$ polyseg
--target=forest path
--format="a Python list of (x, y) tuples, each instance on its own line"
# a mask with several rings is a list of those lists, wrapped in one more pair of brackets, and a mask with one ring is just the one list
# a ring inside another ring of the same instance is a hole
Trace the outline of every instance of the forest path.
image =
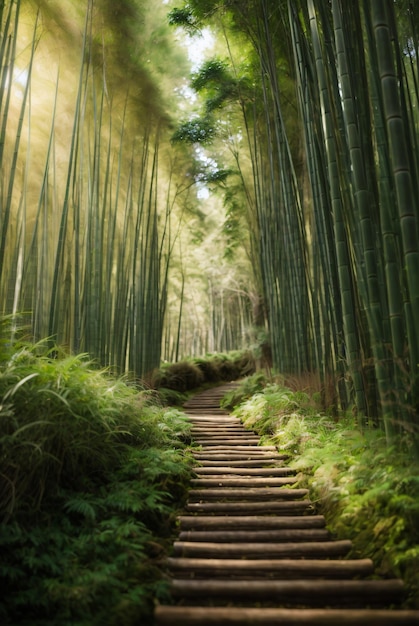
[(293, 487), (296, 481), (295, 472), (285, 464), (287, 457), (278, 453), (274, 446), (259, 446), (259, 437), (243, 427), (239, 420), (220, 409), (220, 400), (233, 383), (202, 392), (187, 402), (184, 407), (193, 423), (193, 439), (202, 449), (193, 453), (199, 465), (195, 468), (196, 476), (192, 481), (185, 513), (179, 519), (180, 532), (167, 563), (171, 576), (171, 589), (174, 605), (158, 605), (155, 611), (155, 626), (306, 625), (329, 626), (399, 626), (419, 624), (419, 611), (397, 609), (403, 598), (403, 582), (397, 579), (381, 580), (375, 579), (372, 561), (368, 559), (345, 558), (351, 547), (351, 541), (333, 541), (325, 527), (324, 517), (315, 513), (307, 490)]

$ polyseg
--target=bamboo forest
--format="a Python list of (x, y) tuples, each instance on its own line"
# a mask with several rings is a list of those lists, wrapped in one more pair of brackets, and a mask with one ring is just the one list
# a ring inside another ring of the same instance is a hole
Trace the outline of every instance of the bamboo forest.
[[(12, 626), (113, 626), (347, 624), (419, 624), (419, 0), (0, 0), (0, 623)], [(335, 568), (373, 567), (334, 589), (328, 573), (283, 574), (279, 562), (318, 567), (312, 558), (334, 559), (344, 547), (350, 555)], [(310, 518), (327, 529), (328, 548), (320, 530), (305, 531), (286, 549), (261, 536), (276, 523), (294, 538)], [(240, 573), (246, 562), (259, 574)], [(372, 588), (377, 597), (360, 601)]]

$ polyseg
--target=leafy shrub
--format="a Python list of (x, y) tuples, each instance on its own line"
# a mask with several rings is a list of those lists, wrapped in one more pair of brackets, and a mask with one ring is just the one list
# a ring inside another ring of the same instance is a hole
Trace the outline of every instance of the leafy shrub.
[[(249, 350), (235, 352), (210, 354), (205, 357), (164, 364), (154, 375), (152, 383), (153, 387), (161, 391), (165, 389), (176, 392), (183, 393), (193, 390), (205, 385), (211, 385), (221, 382), (227, 382), (235, 380), (254, 372), (255, 366), (255, 360)], [(163, 396), (170, 398), (170, 394), (163, 391)]]
[(205, 383), (214, 383), (218, 382), (222, 380), (221, 375), (215, 362), (214, 359), (208, 358), (195, 358), (194, 362), (199, 368), (202, 371)]
[(204, 379), (203, 373), (197, 365), (190, 361), (186, 360), (170, 364), (163, 365), (154, 378), (153, 385), (158, 388), (164, 388), (180, 392), (184, 392), (198, 387), (203, 383)]
[(248, 376), (241, 380), (237, 388), (233, 389), (226, 393), (221, 402), (221, 407), (230, 410), (234, 408), (245, 400), (250, 398), (258, 392), (263, 390), (267, 383), (267, 379), (264, 373), (260, 372)]
[(2, 519), (0, 523), (0, 582), (3, 598), (0, 608), (0, 622), (29, 626), (54, 624), (127, 626), (151, 623), (154, 597), (165, 595), (166, 586), (158, 563), (171, 541), (176, 511), (186, 496), (193, 460), (184, 447), (190, 438), (190, 423), (182, 412), (156, 405), (152, 394), (94, 368), (85, 356), (65, 356), (56, 348), (49, 350), (46, 343), (2, 345), (0, 360), (0, 508)]

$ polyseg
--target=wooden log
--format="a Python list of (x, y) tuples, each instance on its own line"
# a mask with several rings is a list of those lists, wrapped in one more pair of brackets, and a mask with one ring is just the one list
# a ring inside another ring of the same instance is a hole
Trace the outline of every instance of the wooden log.
[(246, 450), (246, 451), (250, 449), (255, 451), (264, 452), (272, 452), (277, 453), (278, 451), (275, 446), (266, 446), (257, 444), (248, 446), (250, 445), (243, 446), (243, 444), (239, 444), (231, 445), (227, 442), (211, 448), (211, 451), (236, 449), (237, 450)]
[(212, 453), (207, 451), (192, 452), (196, 459), (208, 461), (230, 461), (234, 462), (241, 461), (247, 461), (251, 460), (255, 463), (264, 462), (270, 462), (284, 460), (284, 456), (279, 454), (270, 453), (253, 455), (252, 451), (248, 453), (243, 452), (235, 454)]
[(216, 434), (221, 429), (229, 432), (230, 433), (240, 432), (240, 433), (244, 432), (252, 435), (256, 435), (255, 431), (245, 430), (239, 425), (231, 423), (227, 423), (223, 424), (219, 423), (212, 423), (196, 422), (192, 421), (192, 426), (191, 431), (199, 434), (202, 432), (208, 432), (211, 434)]
[(205, 430), (215, 430), (219, 428), (226, 429), (235, 429), (244, 431), (248, 432), (245, 428), (242, 423), (237, 420), (226, 418), (218, 419), (217, 421), (211, 420), (207, 418), (202, 420), (193, 417), (191, 418), (192, 424), (192, 428), (198, 430), (204, 429)]
[(352, 547), (351, 541), (343, 540), (341, 541), (276, 543), (226, 543), (175, 541), (173, 547), (173, 555), (178, 557), (197, 558), (213, 558), (218, 559), (223, 558), (270, 559), (293, 558), (325, 558), (344, 557)]
[[(243, 431), (243, 427), (239, 424), (231, 422), (213, 422), (190, 419), (192, 426), (191, 430), (200, 429), (212, 432), (216, 432), (220, 428), (222, 428), (231, 431)], [(252, 431), (244, 431), (252, 434), (256, 434)], [(198, 430), (195, 431), (198, 432)]]
[(243, 425), (241, 421), (236, 417), (232, 415), (228, 414), (222, 415), (217, 414), (215, 415), (206, 411), (202, 411), (202, 416), (195, 412), (191, 415), (191, 419), (200, 419), (208, 421), (226, 421), (237, 423)]
[(295, 475), (296, 471), (289, 467), (279, 467), (249, 468), (231, 467), (227, 466), (215, 467), (209, 467), (205, 466), (194, 467), (193, 470), (197, 475), (204, 476), (212, 476), (221, 478), (234, 475), (235, 476), (247, 476), (251, 477), (258, 476), (286, 476)]
[[(259, 437), (249, 437), (246, 433), (242, 436), (238, 437), (229, 437), (229, 444), (232, 445), (236, 444), (241, 445), (256, 445), (259, 441)], [(193, 441), (197, 444), (203, 446), (209, 446), (216, 445), (223, 441), (225, 442), (225, 437), (204, 438), (198, 437), (193, 437)]]
[(199, 600), (200, 598), (223, 599), (230, 601), (268, 601), (288, 605), (296, 603), (307, 606), (318, 605), (323, 603), (327, 605), (351, 604), (358, 606), (377, 604), (384, 607), (402, 600), (405, 590), (403, 582), (399, 579), (383, 580), (300, 580), (289, 581), (269, 580), (210, 580), (174, 579), (171, 584), (171, 592), (173, 596), (178, 598)]
[(244, 440), (240, 443), (233, 443), (229, 445), (221, 445), (217, 442), (210, 444), (203, 444), (199, 441), (193, 440), (193, 446), (201, 446), (201, 448), (197, 450), (197, 453), (214, 455), (217, 454), (252, 454), (255, 456), (267, 456), (272, 457), (278, 454), (278, 450), (264, 450), (254, 443)]
[(245, 488), (230, 488), (226, 487), (217, 489), (191, 489), (188, 494), (190, 500), (199, 500), (201, 501), (217, 499), (226, 500), (255, 500), (255, 501), (275, 499), (298, 499), (307, 496), (309, 492), (308, 489), (289, 489), (280, 487), (274, 488), (253, 487)]
[(297, 579), (316, 578), (345, 579), (371, 575), (373, 571), (373, 564), (370, 559), (348, 560), (338, 559), (334, 560), (310, 559), (229, 559), (189, 558), (175, 558), (171, 557), (167, 559), (167, 564), (171, 571), (176, 573), (176, 576), (189, 576), (195, 578), (226, 578), (231, 576), (238, 578), (253, 578), (257, 576), (271, 576), (277, 579)]
[[(263, 457), (277, 457), (278, 452), (274, 450), (264, 450), (253, 444), (247, 443), (244, 440), (242, 444), (233, 444), (229, 446), (220, 446), (216, 443), (213, 445), (206, 445), (198, 450), (196, 450), (196, 453), (206, 455), (232, 454), (235, 455), (251, 455), (256, 458)], [(199, 443), (194, 441), (194, 443), (200, 445)]]
[(256, 439), (258, 442), (260, 438), (254, 433), (239, 429), (222, 429), (218, 428), (209, 432), (208, 430), (197, 432), (192, 432), (193, 436), (197, 439), (199, 438), (218, 439), (225, 444), (231, 444), (231, 439), (249, 438)]
[(223, 514), (227, 513), (231, 515), (240, 514), (262, 513), (268, 515), (272, 513), (276, 513), (282, 515), (287, 515), (306, 514), (311, 508), (311, 502), (308, 500), (302, 500), (298, 501), (278, 501), (272, 502), (268, 501), (256, 502), (252, 501), (244, 502), (207, 502), (187, 503), (186, 510), (192, 513), (202, 513)]
[(296, 609), (211, 607), (157, 606), (155, 612), (155, 626), (317, 626), (417, 626), (419, 622), (419, 611), (409, 610), (345, 609)]
[(271, 477), (266, 477), (231, 478), (203, 478), (191, 479), (190, 484), (193, 487), (207, 488), (228, 487), (269, 487), (289, 485), (298, 481), (295, 477)]
[[(213, 458), (205, 459), (197, 459), (199, 461), (203, 461), (205, 466), (210, 467), (221, 467), (225, 466), (227, 460), (230, 467), (239, 467), (243, 468), (250, 467), (257, 468), (266, 466), (275, 465), (278, 467), (277, 463), (281, 461), (286, 460), (289, 458), (287, 455), (279, 455), (279, 458), (272, 459), (269, 457), (264, 458), (247, 460), (241, 459), (237, 460), (237, 459), (232, 460), (228, 458), (226, 459), (220, 459), (214, 460)], [(196, 452), (193, 456), (196, 458)]]
[(279, 516), (247, 515), (230, 517), (198, 516), (192, 516), (179, 516), (178, 521), (181, 529), (261, 529), (298, 529), (325, 528), (325, 519), (323, 515), (291, 516)]
[[(192, 431), (198, 435), (202, 433), (208, 433), (212, 436), (226, 436), (234, 435), (253, 436), (255, 437), (259, 435), (253, 431), (247, 430), (237, 425), (225, 425), (217, 424), (219, 425), (207, 426), (199, 425), (199, 430), (194, 430)], [(198, 428), (198, 424), (194, 424), (191, 430)]]
[(231, 453), (240, 454), (247, 454), (251, 453), (255, 455), (266, 456), (270, 456), (278, 454), (278, 451), (275, 449), (266, 449), (254, 444), (249, 444), (245, 442), (239, 444), (223, 445), (215, 444), (209, 447), (208, 446), (202, 449), (197, 451), (202, 453), (209, 454), (227, 454)]
[(225, 542), (241, 542), (245, 543), (256, 542), (292, 542), (325, 541), (330, 538), (330, 534), (328, 530), (324, 528), (311, 528), (303, 529), (294, 528), (290, 529), (266, 530), (193, 530), (181, 531), (178, 537), (179, 541), (212, 542), (224, 543)]
[[(248, 442), (248, 438), (243, 438), (239, 441), (231, 441), (231, 437), (219, 441), (215, 439), (212, 443), (205, 447), (205, 450), (212, 453), (224, 453), (232, 451), (242, 452), (253, 451), (258, 453), (271, 454), (277, 454), (278, 450), (274, 448), (265, 448), (259, 445), (259, 439), (257, 443)], [(193, 442), (199, 445), (198, 440), (194, 438)]]
[(228, 414), (226, 411), (218, 407), (209, 406), (205, 406), (195, 407), (189, 406), (185, 412), (188, 415), (209, 415), (218, 416), (223, 415), (227, 416)]
[(246, 452), (242, 450), (235, 450), (219, 452), (213, 452), (208, 448), (204, 449), (200, 449), (192, 452), (196, 459), (201, 462), (207, 460), (209, 461), (214, 460), (220, 460), (225, 462), (225, 464), (229, 464), (229, 461), (252, 460), (256, 461), (259, 460), (263, 462), (267, 460), (272, 460), (272, 462), (283, 460), (280, 455), (273, 453), (261, 453), (253, 451)]

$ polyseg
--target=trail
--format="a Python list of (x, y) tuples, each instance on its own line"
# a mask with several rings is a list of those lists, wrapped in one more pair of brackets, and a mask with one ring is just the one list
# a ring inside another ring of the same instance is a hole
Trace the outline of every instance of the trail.
[(372, 560), (363, 558), (347, 558), (352, 542), (333, 540), (326, 528), (324, 516), (316, 514), (307, 489), (295, 487), (295, 472), (285, 464), (289, 457), (279, 454), (273, 446), (261, 446), (257, 435), (245, 429), (239, 420), (220, 409), (220, 399), (232, 385), (225, 385), (196, 395), (185, 404), (185, 409), (193, 423), (193, 439), (202, 448), (193, 454), (199, 465), (195, 468), (196, 476), (192, 481), (185, 513), (179, 519), (180, 532), (167, 563), (171, 576), (171, 592), (174, 604), (157, 606), (155, 612), (155, 626), (219, 626), (240, 625), (289, 626), (293, 625), (320, 626), (399, 626), (419, 624), (419, 611), (400, 610), (404, 592), (403, 582), (398, 579), (383, 580), (375, 578)]

